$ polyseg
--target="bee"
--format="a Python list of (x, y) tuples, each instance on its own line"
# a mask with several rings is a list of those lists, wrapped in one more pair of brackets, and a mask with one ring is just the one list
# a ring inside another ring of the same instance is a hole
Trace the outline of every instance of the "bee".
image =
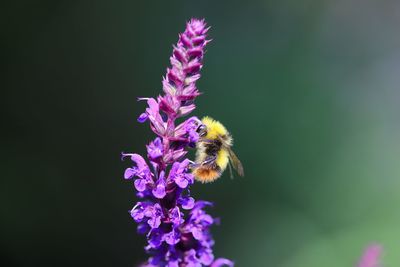
[(231, 175), (233, 178), (231, 164), (240, 176), (244, 176), (244, 172), (242, 164), (231, 148), (233, 144), (233, 138), (223, 125), (219, 122), (209, 117), (204, 117), (202, 120), (202, 124), (198, 127), (197, 131), (199, 134), (200, 138), (196, 145), (197, 150), (195, 163), (193, 169), (193, 173), (197, 181), (205, 183), (214, 181), (220, 177), (228, 165), (229, 164)]

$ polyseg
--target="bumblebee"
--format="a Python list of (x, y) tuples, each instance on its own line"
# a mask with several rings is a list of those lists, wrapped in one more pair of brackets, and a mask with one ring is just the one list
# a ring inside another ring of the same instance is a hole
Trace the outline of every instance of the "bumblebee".
[(204, 117), (202, 123), (197, 130), (199, 134), (200, 138), (196, 145), (197, 150), (196, 153), (196, 158), (193, 170), (193, 173), (196, 179), (201, 182), (206, 183), (214, 181), (220, 177), (228, 165), (229, 164), (231, 175), (233, 178), (231, 164), (240, 176), (244, 176), (244, 172), (242, 164), (231, 148), (233, 144), (233, 138), (223, 125), (219, 122), (209, 117)]

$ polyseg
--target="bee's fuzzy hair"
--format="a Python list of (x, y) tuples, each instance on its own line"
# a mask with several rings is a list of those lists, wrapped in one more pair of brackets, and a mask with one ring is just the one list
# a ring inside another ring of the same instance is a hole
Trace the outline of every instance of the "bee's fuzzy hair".
[(202, 119), (202, 123), (207, 127), (207, 134), (205, 137), (206, 139), (213, 140), (217, 139), (218, 136), (221, 136), (228, 135), (228, 131), (226, 129), (219, 121), (215, 120), (210, 117), (207, 116)]

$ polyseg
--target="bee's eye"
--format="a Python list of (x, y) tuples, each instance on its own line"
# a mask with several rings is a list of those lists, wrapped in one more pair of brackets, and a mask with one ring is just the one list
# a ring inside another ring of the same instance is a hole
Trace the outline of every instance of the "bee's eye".
[(200, 132), (205, 130), (205, 126), (204, 125), (200, 125), (197, 129), (196, 131), (199, 133)]
[(207, 133), (207, 129), (205, 125), (201, 125), (197, 128), (197, 132), (198, 132), (200, 137), (202, 137), (206, 135)]

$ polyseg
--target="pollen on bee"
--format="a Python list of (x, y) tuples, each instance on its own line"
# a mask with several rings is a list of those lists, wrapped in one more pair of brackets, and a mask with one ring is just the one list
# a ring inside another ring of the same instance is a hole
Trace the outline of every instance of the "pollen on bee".
[(221, 174), (218, 170), (206, 168), (196, 168), (193, 172), (193, 173), (195, 176), (196, 180), (197, 180), (203, 183), (207, 183), (212, 182), (218, 178), (219, 178)]

